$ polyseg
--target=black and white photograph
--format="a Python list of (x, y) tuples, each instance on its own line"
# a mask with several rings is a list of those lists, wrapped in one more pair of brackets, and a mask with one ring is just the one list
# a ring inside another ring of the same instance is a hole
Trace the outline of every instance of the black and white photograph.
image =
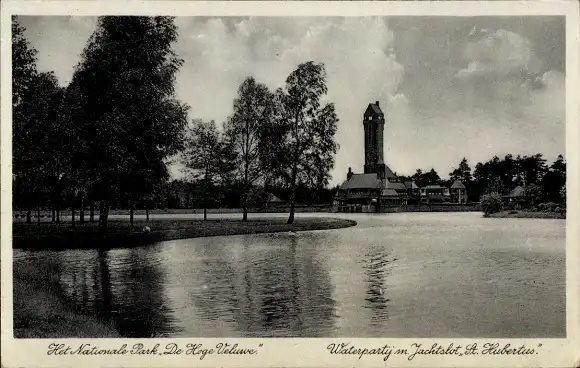
[(11, 15), (12, 90), (11, 139), (11, 164), (12, 327), (14, 339), (179, 338), (409, 338), (567, 339), (566, 246), (567, 201), (566, 26), (565, 15), (440, 16), (428, 15), (333, 16), (187, 15)]

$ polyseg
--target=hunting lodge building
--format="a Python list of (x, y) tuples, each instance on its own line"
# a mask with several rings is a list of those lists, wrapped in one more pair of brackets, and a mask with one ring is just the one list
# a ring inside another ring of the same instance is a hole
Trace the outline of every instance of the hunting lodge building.
[(410, 204), (431, 203), (467, 203), (467, 197), (466, 189), (461, 181), (456, 181), (448, 188), (438, 185), (428, 185), (420, 189), (414, 181), (410, 181), (397, 177), (384, 161), (383, 143), (385, 118), (378, 101), (368, 105), (363, 117), (364, 133), (364, 152), (365, 160), (363, 174), (353, 173), (349, 167), (346, 180), (340, 186), (334, 199), (333, 210), (339, 212), (376, 212), (391, 208), (403, 208)]

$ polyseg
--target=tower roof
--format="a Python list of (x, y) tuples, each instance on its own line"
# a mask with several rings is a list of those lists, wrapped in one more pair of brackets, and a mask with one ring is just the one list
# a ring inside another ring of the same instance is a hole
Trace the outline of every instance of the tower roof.
[(452, 189), (466, 189), (465, 185), (459, 180), (455, 180), (452, 185), (451, 188)]
[(384, 115), (384, 114), (381, 109), (379, 103), (379, 101), (374, 102), (376, 103), (371, 103), (369, 104), (365, 113), (365, 115), (368, 115), (369, 112), (371, 112), (378, 115)]

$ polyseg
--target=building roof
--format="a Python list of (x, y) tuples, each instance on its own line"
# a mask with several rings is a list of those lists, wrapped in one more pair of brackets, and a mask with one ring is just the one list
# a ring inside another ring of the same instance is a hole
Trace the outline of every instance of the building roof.
[(465, 185), (459, 180), (455, 180), (452, 185), (451, 188), (452, 189), (466, 189)]
[(381, 196), (390, 197), (398, 197), (398, 193), (393, 189), (389, 188), (385, 188), (381, 190)]
[(392, 182), (387, 180), (385, 184), (385, 188), (396, 190), (405, 190), (407, 189), (404, 183), (400, 182)]
[(278, 197), (271, 193), (268, 193), (266, 197), (266, 202), (271, 203), (278, 203), (285, 202), (282, 200)]
[(526, 197), (525, 189), (523, 187), (519, 186), (517, 186), (509, 192), (506, 196), (507, 197)]
[(415, 182), (413, 181), (406, 181), (404, 184), (407, 189), (419, 189), (419, 188)]
[(445, 188), (439, 185), (427, 185), (423, 188), (426, 189), (441, 189), (441, 190), (445, 189)]
[(384, 115), (381, 109), (380, 110), (379, 102), (377, 101), (374, 103), (370, 103), (367, 108), (365, 112), (365, 116), (369, 110), (373, 112), (374, 114), (383, 115)]
[(393, 178), (392, 179), (396, 178), (396, 176), (390, 168), (385, 163), (385, 178), (389, 179)]
[(371, 173), (369, 174), (353, 174), (351, 178), (341, 184), (340, 188), (341, 190), (350, 189), (374, 189), (382, 187), (382, 182), (378, 178), (376, 173)]

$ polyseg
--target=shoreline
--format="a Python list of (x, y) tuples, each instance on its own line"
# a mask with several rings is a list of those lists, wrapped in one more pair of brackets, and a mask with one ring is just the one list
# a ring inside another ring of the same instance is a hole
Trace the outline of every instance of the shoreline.
[[(147, 221), (136, 218), (132, 230), (128, 220), (110, 220), (108, 231), (104, 233), (99, 233), (97, 223), (86, 223), (73, 229), (70, 223), (42, 223), (38, 225), (34, 224), (13, 223), (13, 249), (45, 250), (76, 249), (104, 249), (142, 246), (164, 241), (205, 237), (306, 231), (340, 229), (356, 226), (357, 222), (353, 220), (325, 217), (315, 218), (296, 218), (294, 224), (286, 224), (286, 218), (256, 219), (249, 219), (246, 223), (239, 219), (181, 220), (177, 219), (153, 220)], [(150, 226), (151, 232), (145, 232), (141, 230), (145, 226)]]
[(499, 212), (493, 213), (483, 216), (486, 218), (518, 218), (541, 219), (555, 219), (566, 220), (566, 214), (557, 212), (543, 212), (521, 211), (501, 211)]

